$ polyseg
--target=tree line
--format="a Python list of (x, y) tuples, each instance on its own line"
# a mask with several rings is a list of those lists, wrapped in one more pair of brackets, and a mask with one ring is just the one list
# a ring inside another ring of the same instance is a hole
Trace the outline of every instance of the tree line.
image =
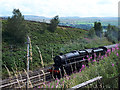
[(93, 27), (89, 30), (88, 35), (90, 38), (95, 38), (95, 36), (97, 36), (101, 38), (102, 37), (106, 37), (108, 40), (109, 41), (113, 43), (118, 43), (116, 42), (120, 41), (120, 29), (118, 27), (108, 24), (107, 28), (104, 32), (103, 29), (101, 22), (94, 22), (94, 27)]

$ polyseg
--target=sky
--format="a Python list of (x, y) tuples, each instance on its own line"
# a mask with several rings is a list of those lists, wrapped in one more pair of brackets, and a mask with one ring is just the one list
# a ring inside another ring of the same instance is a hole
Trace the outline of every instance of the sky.
[(24, 15), (34, 15), (38, 16), (53, 17), (57, 15), (59, 15), (61, 17), (70, 17), (74, 16), (83, 17), (117, 17), (118, 15), (118, 4), (119, 0), (0, 0), (0, 16), (11, 16), (12, 14), (13, 9), (19, 9), (22, 13)]

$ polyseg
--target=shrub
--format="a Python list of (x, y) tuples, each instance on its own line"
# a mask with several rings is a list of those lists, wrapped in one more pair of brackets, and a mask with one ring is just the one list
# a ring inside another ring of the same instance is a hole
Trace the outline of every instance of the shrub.
[(48, 29), (50, 32), (54, 32), (56, 29), (59, 22), (59, 18), (60, 17), (56, 16), (52, 19), (51, 18), (50, 25), (48, 28)]
[(6, 37), (3, 37), (7, 39), (6, 40), (10, 43), (24, 43), (27, 29), (24, 21), (24, 16), (22, 16), (21, 11), (20, 13), (19, 9), (14, 9), (13, 11), (13, 15), (10, 19), (10, 17), (8, 17), (5, 31), (4, 30), (4, 35), (2, 35)]

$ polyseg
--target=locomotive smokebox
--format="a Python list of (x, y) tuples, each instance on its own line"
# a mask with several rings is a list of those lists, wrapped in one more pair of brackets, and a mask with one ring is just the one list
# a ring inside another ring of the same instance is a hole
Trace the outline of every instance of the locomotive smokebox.
[(62, 59), (63, 60), (66, 58), (62, 55), (63, 56), (59, 55), (54, 58), (54, 62), (56, 66), (61, 66)]

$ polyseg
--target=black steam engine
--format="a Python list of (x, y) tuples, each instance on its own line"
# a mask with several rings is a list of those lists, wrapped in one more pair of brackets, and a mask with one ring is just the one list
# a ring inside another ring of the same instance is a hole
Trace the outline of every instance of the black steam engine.
[(88, 49), (81, 50), (75, 51), (77, 50), (73, 51), (69, 52), (71, 53), (62, 54), (62, 53), (54, 58), (54, 64), (53, 66), (49, 68), (50, 73), (54, 76), (55, 79), (56, 77), (59, 78), (63, 77), (65, 73), (68, 75), (69, 75), (73, 72), (75, 71), (79, 71), (81, 69), (83, 62), (84, 64), (84, 65), (88, 66), (88, 57), (92, 57), (92, 59), (96, 58), (94, 57), (95, 53), (97, 55), (95, 56), (104, 55), (107, 50), (110, 49), (115, 48), (116, 44), (112, 45), (110, 45), (101, 47)]

